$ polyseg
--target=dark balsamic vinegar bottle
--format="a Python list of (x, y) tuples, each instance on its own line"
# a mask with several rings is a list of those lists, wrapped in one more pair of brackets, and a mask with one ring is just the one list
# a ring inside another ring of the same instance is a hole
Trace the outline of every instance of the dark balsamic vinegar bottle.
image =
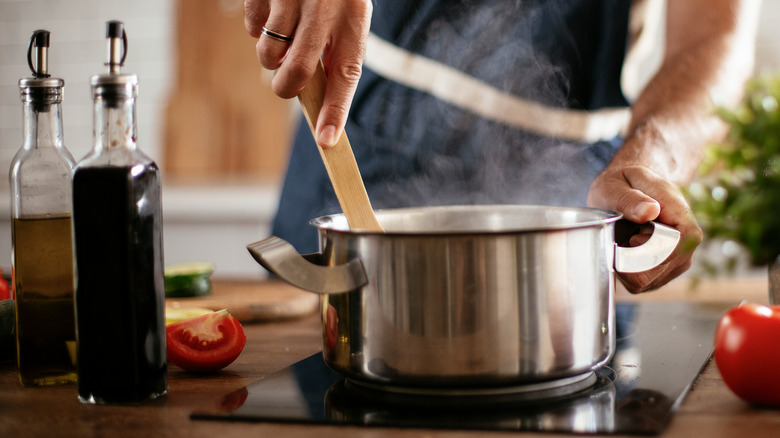
[(24, 386), (41, 386), (76, 382), (75, 336), (71, 218), (71, 173), (75, 162), (63, 143), (62, 116), (61, 105), (63, 94), (64, 80), (48, 75), (48, 52), (50, 32), (38, 29), (32, 35), (28, 52), (28, 64), (34, 76), (19, 80), (23, 109), (24, 143), (12, 160), (10, 171), (12, 231), (12, 261), (15, 296), (17, 355), (17, 366), (20, 383)]
[(137, 76), (119, 72), (126, 54), (127, 42), (123, 23), (112, 21), (107, 23), (108, 73), (91, 77), (91, 84), (94, 103), (94, 148), (76, 166), (73, 176), (73, 225), (76, 274), (75, 287), (78, 363), (78, 397), (83, 403), (112, 404), (136, 403), (162, 396), (167, 390), (166, 347), (165, 337), (161, 191), (160, 172), (154, 161), (142, 153), (136, 146), (135, 102), (138, 82)]

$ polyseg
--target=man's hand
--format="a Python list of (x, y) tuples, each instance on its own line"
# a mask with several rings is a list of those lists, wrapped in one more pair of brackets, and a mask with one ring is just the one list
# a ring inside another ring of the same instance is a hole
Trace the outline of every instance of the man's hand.
[[(677, 186), (645, 167), (637, 166), (631, 166), (622, 168), (607, 169), (595, 180), (591, 186), (588, 198), (588, 206), (613, 210), (623, 213), (625, 219), (641, 224), (654, 220), (673, 227), (681, 232), (681, 240), (674, 252), (659, 266), (649, 271), (632, 274), (618, 274), (621, 281), (629, 291), (635, 293), (648, 291), (660, 287), (690, 268), (692, 263), (694, 250), (702, 240), (702, 232), (681, 192)], [(632, 236), (630, 243), (633, 246), (646, 242), (648, 236), (640, 235)]]
[(341, 135), (362, 70), (362, 65), (372, 12), (371, 0), (244, 0), (245, 25), (249, 34), (259, 39), (256, 46), (258, 60), (263, 67), (276, 71), (272, 84), (273, 92), (283, 98), (296, 97), (313, 76), (318, 62), (322, 58), (327, 76), (327, 81), (323, 105), (316, 128), (316, 140), (321, 147), (332, 147)]

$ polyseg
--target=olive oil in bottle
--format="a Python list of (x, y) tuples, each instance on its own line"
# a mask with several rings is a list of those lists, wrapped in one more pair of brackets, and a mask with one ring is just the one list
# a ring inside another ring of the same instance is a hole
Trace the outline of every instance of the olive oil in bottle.
[(17, 349), (17, 366), (20, 382), (25, 386), (38, 386), (76, 382), (73, 264), (71, 221), (71, 176), (74, 160), (63, 144), (61, 105), (64, 81), (48, 74), (47, 56), (50, 32), (43, 30), (33, 32), (28, 53), (28, 61), (34, 77), (19, 80), (24, 112), (24, 143), (12, 161), (10, 172), (12, 231), (12, 261), (15, 296)]

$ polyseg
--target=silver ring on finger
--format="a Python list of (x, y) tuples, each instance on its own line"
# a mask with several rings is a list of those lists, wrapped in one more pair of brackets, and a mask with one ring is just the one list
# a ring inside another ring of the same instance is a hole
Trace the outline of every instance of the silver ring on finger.
[(262, 33), (270, 38), (275, 39), (275, 40), (288, 43), (293, 41), (293, 36), (288, 36), (271, 30), (266, 28), (267, 27), (262, 27)]

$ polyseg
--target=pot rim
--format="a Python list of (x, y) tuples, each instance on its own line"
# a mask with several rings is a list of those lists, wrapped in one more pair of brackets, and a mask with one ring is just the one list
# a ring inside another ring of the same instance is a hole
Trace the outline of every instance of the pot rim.
[[(623, 218), (623, 214), (612, 210), (587, 207), (574, 207), (539, 205), (510, 204), (481, 204), (477, 205), (459, 205), (410, 207), (375, 210), (379, 223), (384, 227), (384, 231), (360, 230), (362, 229), (351, 230), (343, 213), (326, 215), (313, 219), (309, 223), (322, 231), (338, 234), (368, 236), (372, 235), (393, 236), (435, 236), (496, 235), (561, 231), (593, 227), (601, 227), (618, 221)], [(582, 215), (581, 219), (568, 222), (518, 226), (478, 229), (448, 229), (400, 230), (388, 227), (383, 223), (383, 216), (398, 214), (414, 215), (419, 214), (454, 214), (468, 212), (500, 213), (505, 212), (521, 212), (525, 210), (530, 211), (543, 210), (550, 213)]]

